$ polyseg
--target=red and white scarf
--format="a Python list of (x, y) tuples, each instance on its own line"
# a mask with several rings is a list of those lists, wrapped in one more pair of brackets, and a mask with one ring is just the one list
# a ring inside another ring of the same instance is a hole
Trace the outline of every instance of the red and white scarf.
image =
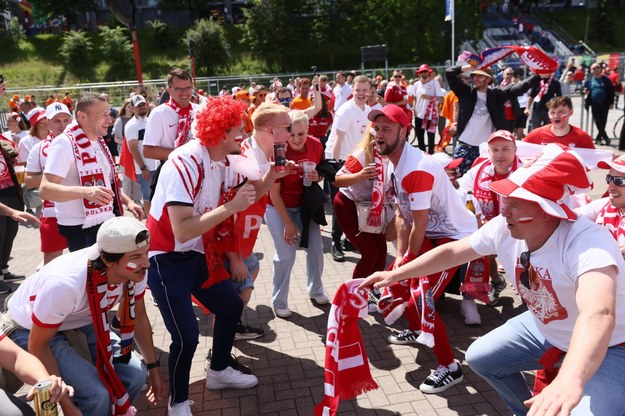
[(192, 109), (192, 105), (190, 103), (187, 107), (183, 108), (174, 100), (171, 97), (165, 104), (175, 111), (179, 117), (178, 124), (177, 136), (174, 143), (174, 148), (177, 148), (187, 142), (187, 138), (191, 127), (192, 120), (191, 113)]
[(471, 261), (468, 265), (464, 280), (460, 288), (460, 292), (469, 296), (474, 299), (476, 299), (488, 304), (490, 303), (490, 299), (488, 296), (491, 287), (489, 283), (490, 275), (490, 264), (489, 257), (485, 256)]
[[(55, 137), (51, 132), (42, 142), (40, 146), (39, 161), (42, 171), (45, 167), (47, 159), (48, 153), (48, 149), (52, 141)], [(52, 218), (56, 217), (55, 210), (55, 202), (47, 200), (43, 200), (43, 207), (41, 213), (41, 218)]]
[(620, 244), (625, 243), (625, 224), (623, 224), (624, 216), (620, 208), (614, 207), (611, 202), (608, 201), (598, 214), (595, 220), (596, 223), (605, 226), (611, 233), (616, 241)]
[(547, 91), (553, 79), (553, 76), (547, 80), (543, 79), (540, 83), (540, 89), (534, 101), (536, 103), (540, 102)]
[(432, 97), (429, 101), (427, 105), (426, 109), (422, 123), (422, 129), (426, 130), (431, 133), (435, 133), (437, 131), (438, 119), (438, 110), (436, 101), (436, 97)]
[(490, 159), (487, 160), (479, 167), (474, 185), (473, 194), (480, 205), (480, 208), (485, 219), (489, 220), (500, 214), (500, 210), (502, 210), (500, 196), (494, 192), (489, 188), (489, 184), (493, 181), (505, 179), (521, 165), (521, 160), (516, 156), (509, 171), (507, 174), (497, 174)]
[[(74, 122), (66, 128), (65, 133), (69, 139), (73, 149), (79, 178), (81, 186), (85, 187), (96, 186), (101, 186), (114, 189), (115, 197), (111, 203), (101, 206), (83, 198), (83, 209), (85, 217), (84, 223), (82, 228), (85, 229), (101, 223), (114, 216), (116, 211), (123, 216), (123, 206), (121, 200), (121, 187), (116, 173), (115, 164), (106, 144), (103, 138), (99, 136), (93, 143), (85, 134), (77, 122)], [(111, 177), (105, 177), (104, 172), (96, 157), (95, 146), (99, 146), (106, 157), (110, 167)]]
[(2, 151), (0, 151), (0, 190), (8, 188), (14, 185), (14, 181), (11, 175), (9, 163), (6, 159)]
[(134, 332), (135, 305), (134, 286), (132, 282), (126, 283), (120, 311), (122, 317), (120, 324), (124, 325), (122, 329), (122, 344), (121, 355), (116, 357), (112, 356), (108, 317), (108, 300), (107, 296), (108, 284), (105, 272), (93, 268), (92, 261), (88, 261), (87, 295), (96, 335), (96, 366), (99, 376), (109, 393), (112, 404), (111, 410), (113, 415), (134, 416), (137, 410), (131, 405), (130, 398), (124, 385), (115, 371), (113, 362), (128, 362), (132, 348)]
[(373, 156), (377, 175), (373, 183), (371, 199), (371, 208), (367, 222), (368, 226), (378, 227), (382, 225), (382, 217), (384, 213), (384, 202), (385, 198), (384, 191), (384, 168), (382, 158), (375, 145), (373, 147)]
[(358, 319), (366, 319), (368, 315), (368, 291), (364, 289), (357, 289), (364, 279), (354, 279), (344, 283), (339, 287), (333, 300), (328, 319), (326, 338), (326, 347), (324, 381), (324, 399), (314, 407), (314, 416), (333, 416), (337, 414), (339, 400), (350, 400), (362, 393), (379, 388), (371, 375), (365, 348), (358, 326)]

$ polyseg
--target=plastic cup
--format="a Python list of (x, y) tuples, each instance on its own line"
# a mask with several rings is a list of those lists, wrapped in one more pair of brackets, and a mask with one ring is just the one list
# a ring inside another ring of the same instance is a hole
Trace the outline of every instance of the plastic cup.
[(311, 161), (306, 161), (302, 163), (303, 169), (303, 185), (307, 187), (308, 187), (312, 185), (312, 181), (310, 178), (310, 174), (316, 167), (316, 163)]
[(25, 179), (25, 167), (23, 166), (15, 166), (14, 168), (17, 180), (20, 185), (24, 183)]

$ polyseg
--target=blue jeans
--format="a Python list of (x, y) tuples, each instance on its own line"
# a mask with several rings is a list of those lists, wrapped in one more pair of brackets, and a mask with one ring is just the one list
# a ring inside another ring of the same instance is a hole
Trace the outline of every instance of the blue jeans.
[[(74, 404), (81, 410), (84, 415), (103, 416), (109, 416), (111, 411), (111, 400), (108, 391), (100, 379), (94, 363), (85, 361), (69, 344), (64, 335), (59, 332), (53, 336), (49, 344), (57, 362), (63, 380), (74, 388), (75, 392), (73, 399)], [(138, 396), (147, 378), (147, 370), (138, 358), (133, 354), (128, 364), (118, 363), (114, 364), (115, 371), (126, 388), (132, 403)], [(20, 347), (27, 350), (30, 331), (25, 329), (21, 329), (13, 332), (9, 337)], [(96, 337), (93, 325), (89, 325), (78, 329), (86, 335), (92, 358), (96, 356)], [(113, 356), (119, 351), (120, 340), (118, 335), (111, 331), (110, 333)]]
[[(541, 335), (532, 315), (527, 311), (475, 341), (466, 352), (466, 360), (471, 369), (483, 378), (496, 390), (512, 412), (518, 416), (526, 415), (528, 410), (522, 402), (530, 398), (532, 394), (521, 371), (541, 369), (538, 361), (551, 344)], [(615, 346), (609, 349), (600, 367), (584, 388), (584, 394), (580, 402), (570, 414), (574, 416), (598, 415), (603, 416), (621, 416), (625, 414), (625, 384), (622, 377), (625, 373), (625, 347)]]
[[(265, 217), (266, 222), (274, 243), (276, 252), (273, 259), (274, 270), (273, 275), (273, 284), (272, 303), (275, 308), (288, 308), (288, 295), (291, 273), (296, 257), (296, 253), (298, 246), (298, 240), (292, 245), (287, 245), (284, 239), (284, 229), (285, 225), (274, 206), (268, 205)], [(309, 229), (309, 239), (306, 259), (307, 289), (309, 297), (315, 297), (325, 295), (321, 277), (323, 270), (323, 249), (319, 225), (310, 220)], [(286, 209), (291, 219), (301, 233), (302, 227), (299, 207)]]
[(221, 371), (230, 365), (230, 356), (234, 339), (236, 326), (240, 319), (243, 309), (243, 302), (229, 279), (205, 288), (201, 287), (208, 275), (205, 254), (193, 251), (183, 253), (173, 252), (156, 255), (150, 258), (150, 267), (148, 271), (148, 284), (157, 303), (167, 329), (171, 336), (172, 341), (170, 345), (168, 363), (171, 403), (180, 403), (187, 400), (191, 366), (199, 338), (199, 328), (191, 300), (191, 294), (215, 315), (211, 366), (212, 370)]

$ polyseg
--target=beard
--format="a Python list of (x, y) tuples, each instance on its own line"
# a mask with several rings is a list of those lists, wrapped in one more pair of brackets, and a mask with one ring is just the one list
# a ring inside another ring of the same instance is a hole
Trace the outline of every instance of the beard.
[(378, 148), (380, 155), (386, 156), (393, 153), (396, 150), (400, 143), (400, 131), (398, 131), (396, 135), (392, 144), (387, 140), (386, 139), (385, 144), (383, 148)]

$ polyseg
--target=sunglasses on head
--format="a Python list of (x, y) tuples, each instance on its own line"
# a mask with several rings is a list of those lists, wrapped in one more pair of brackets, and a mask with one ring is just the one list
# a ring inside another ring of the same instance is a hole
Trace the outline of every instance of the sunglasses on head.
[(606, 183), (609, 184), (611, 183), (609, 182), (613, 182), (615, 186), (620, 187), (625, 187), (625, 177), (621, 176), (613, 176), (607, 173), (606, 178)]
[(526, 251), (521, 253), (520, 258), (520, 264), (524, 269), (520, 275), (520, 283), (525, 287), (529, 289), (530, 287), (530, 259), (531, 251)]

